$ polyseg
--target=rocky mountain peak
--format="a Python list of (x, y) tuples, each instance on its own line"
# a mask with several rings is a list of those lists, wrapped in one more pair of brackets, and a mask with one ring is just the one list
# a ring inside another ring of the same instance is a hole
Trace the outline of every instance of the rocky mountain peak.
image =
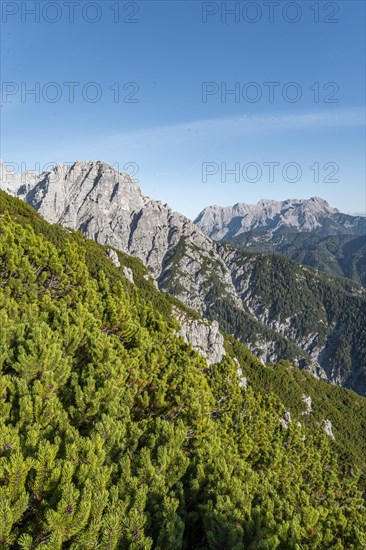
[(270, 231), (274, 233), (280, 229), (286, 227), (300, 231), (315, 231), (325, 234), (353, 234), (360, 235), (365, 233), (365, 221), (360, 217), (349, 216), (330, 206), (327, 201), (319, 197), (312, 197), (308, 199), (290, 199), (283, 201), (278, 201), (262, 199), (256, 204), (237, 203), (232, 207), (209, 206), (200, 213), (194, 222), (207, 235), (216, 240), (229, 239), (250, 231)]
[[(58, 223), (80, 229), (82, 224), (88, 224), (96, 213), (92, 211), (96, 209), (106, 215), (115, 216), (118, 210), (128, 211), (140, 209), (143, 205), (144, 201), (141, 191), (138, 185), (129, 175), (118, 172), (106, 162), (100, 161), (77, 161), (72, 165), (57, 164), (51, 171), (42, 174), (38, 183), (25, 198), (27, 202), (42, 214), (45, 218), (53, 223)], [(83, 219), (80, 226), (80, 214), (83, 210)], [(103, 217), (102, 221), (108, 226), (107, 218)]]

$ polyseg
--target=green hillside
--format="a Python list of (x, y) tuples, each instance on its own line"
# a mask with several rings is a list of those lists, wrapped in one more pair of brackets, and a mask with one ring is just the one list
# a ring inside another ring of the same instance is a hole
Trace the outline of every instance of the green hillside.
[(315, 268), (332, 276), (348, 278), (361, 285), (366, 286), (366, 237), (350, 235), (322, 235), (315, 232), (304, 232), (292, 231), (286, 228), (274, 234), (256, 231), (250, 231), (239, 235), (228, 241), (235, 246), (251, 252), (272, 254), (276, 253), (285, 255), (297, 262)]
[[(310, 348), (317, 358), (328, 378), (338, 380), (342, 386), (353, 389), (362, 395), (366, 395), (366, 292), (364, 288), (350, 281), (330, 277), (313, 269), (297, 264), (289, 258), (277, 254), (271, 255), (249, 253), (234, 248), (230, 245), (224, 243), (223, 248), (232, 256), (231, 265), (234, 279), (238, 287), (242, 288), (241, 297), (245, 304), (251, 304), (254, 315), (249, 315), (244, 309), (243, 313), (224, 297), (220, 299), (220, 290), (210, 297), (212, 304), (207, 312), (207, 316), (218, 321), (223, 330), (233, 335), (245, 344), (251, 344), (259, 356), (262, 350), (260, 340), (265, 343), (276, 335), (277, 355), (292, 362), (297, 358), (301, 367), (308, 365), (313, 361), (311, 355), (300, 348), (306, 341), (312, 341)], [(259, 321), (263, 322), (262, 329), (258, 329)]]
[[(120, 253), (121, 269), (109, 262), (105, 249), (77, 233), (47, 224), (28, 206), (0, 192), (0, 521), (0, 547), (6, 549), (187, 549), (233, 550), (256, 549), (361, 549), (366, 547), (366, 512), (361, 471), (366, 461), (366, 432), (362, 424), (366, 410), (366, 400), (350, 391), (319, 382), (285, 363), (277, 366), (264, 366), (241, 344), (227, 336), (227, 357), (219, 364), (210, 366), (175, 334), (178, 324), (171, 314), (172, 304), (184, 310), (187, 316), (198, 316), (173, 298), (159, 293), (139, 262)], [(312, 396), (314, 412), (303, 417), (302, 393)], [(320, 423), (329, 418), (334, 426), (335, 441), (325, 434)], [(133, 269), (135, 286), (123, 276), (123, 265)], [(286, 411), (291, 411), (293, 421), (282, 427)], [(248, 387), (241, 385), (243, 372), (248, 378)]]

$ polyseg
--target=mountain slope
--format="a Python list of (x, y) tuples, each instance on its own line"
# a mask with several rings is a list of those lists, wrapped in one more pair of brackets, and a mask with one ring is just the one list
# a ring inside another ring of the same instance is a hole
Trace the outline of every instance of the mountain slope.
[(334, 277), (344, 277), (366, 287), (366, 238), (363, 234), (359, 236), (347, 235), (323, 235), (312, 232), (299, 232), (292, 229), (284, 228), (273, 233), (269, 231), (261, 233), (254, 230), (246, 232), (223, 241), (230, 243), (234, 246), (250, 252), (270, 254), (276, 253), (285, 255), (297, 262), (314, 268)]
[[(138, 185), (127, 174), (120, 174), (104, 162), (77, 162), (71, 168), (59, 165), (52, 171), (42, 175), (36, 187), (24, 199), (45, 218), (52, 223), (59, 223), (65, 226), (80, 230), (98, 243), (107, 244), (124, 251), (140, 259), (146, 265), (157, 280), (163, 279), (169, 269), (171, 251), (178, 248), (183, 239), (200, 249), (200, 254), (210, 261), (211, 255), (220, 265), (227, 293), (240, 308), (240, 302), (236, 297), (229, 274), (220, 258), (214, 250), (211, 241), (200, 232), (191, 221), (162, 204), (143, 195)], [(186, 255), (180, 262), (182, 292), (189, 297), (189, 305), (198, 310), (202, 309), (202, 298), (195, 284), (196, 267)]]
[[(366, 399), (349, 390), (323, 382), (283, 361), (279, 364), (266, 366), (242, 344), (228, 335), (225, 335), (225, 353), (237, 363), (239, 376), (246, 375), (248, 384), (258, 393), (266, 396), (269, 390), (282, 402), (294, 418), (318, 430), (326, 418), (331, 420), (335, 437), (335, 444), (343, 457), (348, 457), (347, 462), (357, 464), (366, 476)], [(159, 292), (147, 270), (140, 261), (120, 251), (116, 251), (117, 261), (115, 256), (110, 262), (111, 247), (98, 245), (78, 231), (64, 230), (60, 225), (50, 225), (32, 208), (0, 190), (0, 219), (7, 213), (26, 231), (29, 227), (40, 237), (59, 250), (66, 250), (77, 245), (91, 276), (96, 279), (102, 270), (112, 285), (121, 284), (133, 300), (137, 291), (140, 300), (152, 305), (172, 330), (177, 331), (177, 318), (181, 326), (194, 327), (197, 322), (201, 322), (198, 314), (169, 294)], [(312, 397), (312, 413), (304, 415), (304, 395)], [(205, 336), (200, 342), (199, 351), (208, 343)], [(197, 341), (197, 333), (194, 329), (194, 341)], [(186, 327), (184, 334), (189, 337), (189, 331)]]
[[(316, 417), (318, 402), (310, 412), (308, 400), (291, 415), (268, 386), (259, 393), (243, 380), (242, 368), (254, 379), (261, 369), (281, 392), (275, 368), (265, 369), (244, 347), (230, 339), (226, 342), (234, 355), (210, 366), (176, 335), (177, 324), (172, 315), (171, 298), (160, 294), (146, 277), (146, 271), (139, 262), (116, 251), (120, 267), (108, 259), (109, 248), (101, 247), (76, 232), (49, 225), (26, 205), (0, 192), (0, 383), (1, 387), (0, 448), (0, 545), (5, 548), (37, 549), (46, 548), (155, 549), (289, 548), (298, 546), (325, 549), (338, 547), (361, 548), (366, 544), (366, 511), (353, 460), (348, 464), (343, 455), (352, 445), (346, 429), (358, 418), (363, 449), (365, 434), (360, 423), (366, 400), (344, 389), (332, 387), (304, 375), (293, 378), (287, 365), (279, 366), (278, 377), (294, 383), (294, 395), (308, 388), (318, 400), (344, 410), (343, 436), (347, 439), (343, 452), (331, 436), (324, 417)], [(192, 313), (173, 300), (175, 306), (188, 315)], [(127, 266), (130, 270), (136, 285), (125, 276)]]
[[(143, 195), (139, 187), (129, 176), (118, 173), (103, 162), (77, 162), (71, 167), (56, 166), (52, 171), (42, 175), (36, 186), (27, 193), (24, 199), (49, 221), (79, 230), (99, 243), (114, 247), (138, 258), (147, 266), (161, 289), (173, 295), (211, 320), (216, 320), (223, 329), (243, 341), (265, 361), (276, 362), (280, 359), (287, 359), (318, 376), (354, 389), (363, 395), (366, 391), (366, 348), (363, 337), (365, 324), (365, 293), (358, 287), (335, 281), (311, 271), (303, 271), (296, 264), (278, 259), (267, 265), (265, 283), (260, 283), (263, 258), (244, 254), (214, 242), (206, 236), (189, 220), (166, 206)], [(288, 296), (296, 294), (297, 300), (289, 301)], [(307, 310), (312, 312), (308, 315), (299, 315)]]
[(255, 205), (239, 203), (232, 207), (210, 206), (204, 209), (195, 220), (195, 224), (207, 235), (216, 240), (228, 240), (249, 231), (262, 233), (267, 231), (273, 234), (282, 229), (289, 228), (304, 232), (312, 231), (321, 235), (366, 235), (366, 218), (344, 214), (333, 208), (323, 199), (316, 197), (310, 199), (306, 200), (289, 199), (285, 201), (261, 200)]

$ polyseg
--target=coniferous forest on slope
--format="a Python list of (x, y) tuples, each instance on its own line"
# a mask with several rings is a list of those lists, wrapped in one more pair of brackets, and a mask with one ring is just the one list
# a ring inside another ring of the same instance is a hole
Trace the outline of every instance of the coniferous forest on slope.
[(239, 248), (252, 252), (271, 254), (275, 253), (282, 254), (301, 264), (307, 265), (335, 277), (344, 277), (364, 286), (366, 285), (366, 245), (364, 236), (356, 235), (319, 235), (314, 232), (299, 232), (288, 229), (277, 232), (275, 236), (254, 232), (247, 232), (227, 241)]
[[(268, 350), (275, 351), (276, 360), (286, 359), (313, 372), (320, 366), (322, 373), (327, 379), (364, 395), (366, 391), (366, 340), (364, 327), (366, 323), (366, 292), (363, 287), (347, 279), (331, 277), (312, 268), (300, 265), (283, 255), (247, 252), (226, 243), (219, 245), (221, 254), (229, 268), (243, 307), (239, 307), (228, 294), (226, 281), (220, 276), (221, 268), (219, 263), (202, 261), (200, 273), (205, 275), (207, 281), (198, 288), (206, 288), (203, 309), (205, 317), (218, 321), (221, 328), (251, 348), (258, 357), (273, 360)], [(159, 285), (164, 291), (184, 299), (190, 290), (183, 286), (184, 274), (179, 265), (183, 256), (193, 256), (187, 239), (183, 236), (168, 256), (169, 268), (159, 280)], [(196, 250), (197, 258), (201, 259), (200, 252)]]
[[(366, 431), (360, 419), (365, 418), (366, 400), (350, 391), (320, 382), (285, 363), (264, 367), (244, 346), (230, 337), (226, 337), (227, 356), (218, 364), (210, 366), (177, 335), (178, 323), (171, 314), (173, 303), (188, 315), (195, 315), (171, 297), (160, 294), (146, 278), (142, 264), (119, 253), (121, 262), (133, 269), (136, 285), (131, 284), (108, 259), (105, 249), (75, 233), (45, 223), (30, 207), (0, 192), (0, 408), (0, 544), (2, 548), (40, 549), (83, 548), (180, 549), (363, 549), (366, 545), (365, 471)], [(301, 413), (301, 395), (311, 393), (315, 408), (308, 419)], [(320, 422), (332, 416), (335, 440), (325, 434)], [(280, 421), (290, 409), (293, 417), (285, 429)], [(237, 361), (248, 379), (247, 388), (241, 384)]]

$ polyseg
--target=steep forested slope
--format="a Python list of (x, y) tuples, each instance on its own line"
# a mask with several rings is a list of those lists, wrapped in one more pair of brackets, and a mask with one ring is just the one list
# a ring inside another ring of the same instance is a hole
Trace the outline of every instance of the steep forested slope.
[[(120, 260), (133, 268), (136, 284), (129, 283), (122, 271), (109, 261), (105, 250), (77, 233), (50, 226), (25, 205), (0, 193), (0, 394), (0, 542), (3, 548), (45, 548), (218, 549), (363, 548), (366, 543), (366, 508), (358, 482), (355, 454), (344, 460), (336, 441), (324, 433), (316, 420), (313, 425), (304, 418), (301, 426), (294, 420), (301, 410), (294, 410), (292, 422), (278, 396), (285, 388), (272, 377), (276, 391), (259, 383), (259, 362), (240, 344), (226, 340), (231, 352), (218, 364), (210, 366), (176, 335), (177, 323), (171, 315), (172, 299), (158, 293), (139, 263), (120, 254)], [(364, 411), (364, 399), (340, 388), (332, 388), (346, 400), (353, 394), (359, 411)], [(278, 371), (261, 366), (263, 373), (280, 372), (290, 381), (288, 364)], [(249, 383), (243, 381), (243, 369), (247, 369)], [(320, 384), (312, 378), (314, 395)]]
[(237, 247), (250, 252), (270, 254), (276, 253), (285, 255), (297, 262), (314, 268), (334, 277), (343, 277), (348, 278), (361, 285), (366, 286), (366, 237), (349, 235), (322, 235), (312, 232), (299, 232), (282, 229), (274, 234), (270, 233), (249, 232), (243, 233), (231, 239), (224, 240)]
[[(335, 279), (304, 266), (299, 265), (287, 258), (275, 255), (250, 254), (227, 245), (221, 245), (221, 254), (232, 273), (237, 292), (253, 316), (255, 320), (278, 334), (282, 339), (278, 338), (276, 343), (277, 351), (274, 357), (278, 356), (291, 360), (298, 359), (297, 364), (333, 382), (353, 389), (365, 396), (366, 389), (366, 290), (351, 282), (341, 279)], [(251, 337), (246, 339), (247, 323), (243, 322), (226, 300), (213, 301), (209, 316), (214, 319), (221, 319), (222, 328), (244, 342), (248, 342), (253, 350), (265, 357), (273, 353), (273, 347), (268, 345), (268, 339)], [(301, 356), (294, 346), (303, 350), (302, 361)]]

